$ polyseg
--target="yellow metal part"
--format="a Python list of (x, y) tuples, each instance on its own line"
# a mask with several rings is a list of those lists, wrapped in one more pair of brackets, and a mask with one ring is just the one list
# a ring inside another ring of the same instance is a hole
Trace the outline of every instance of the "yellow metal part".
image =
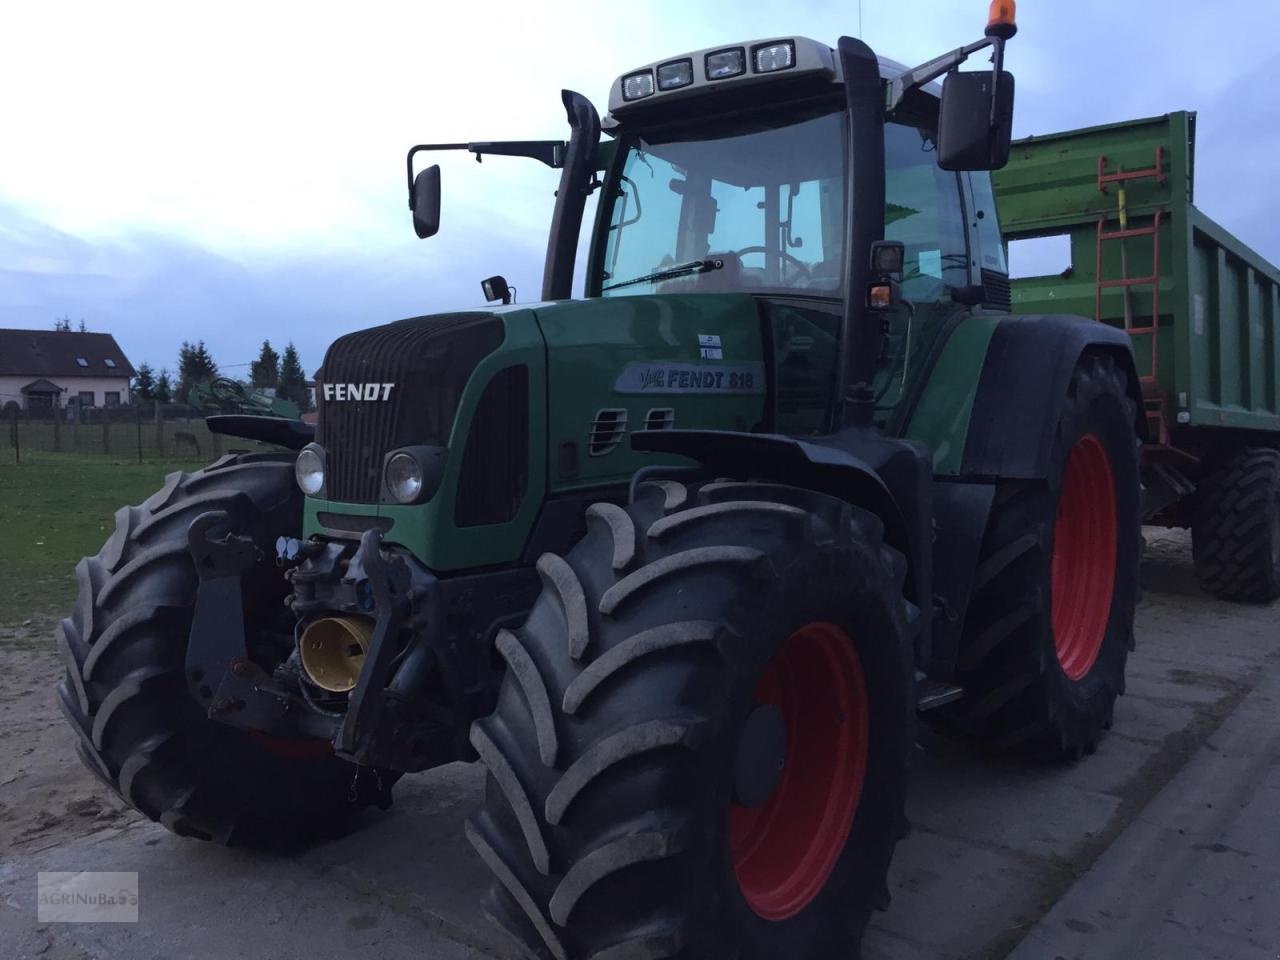
[(372, 638), (373, 621), (360, 617), (341, 616), (320, 618), (307, 626), (298, 642), (301, 664), (309, 679), (322, 689), (333, 692), (347, 692), (355, 686)]

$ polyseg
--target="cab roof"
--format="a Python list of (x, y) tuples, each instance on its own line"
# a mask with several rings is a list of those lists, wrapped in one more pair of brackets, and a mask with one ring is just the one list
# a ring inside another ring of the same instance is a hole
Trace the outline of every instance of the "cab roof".
[[(839, 58), (834, 48), (809, 38), (796, 36), (765, 39), (715, 46), (662, 59), (626, 72), (613, 81), (609, 99), (609, 117), (623, 120), (636, 109), (648, 110), (666, 103), (677, 103), (718, 91), (803, 79), (838, 86), (844, 82)], [(740, 50), (742, 71), (732, 76), (716, 79), (708, 77), (708, 58), (718, 54), (728, 54)], [(792, 65), (765, 71), (757, 69), (756, 52), (789, 44), (793, 51)], [(687, 82), (670, 89), (659, 89), (658, 68), (675, 68), (684, 63)], [(641, 78), (647, 74), (653, 79), (647, 84), (652, 92), (630, 99), (624, 96), (624, 82), (630, 78)], [(881, 77), (886, 80), (895, 79), (909, 69), (898, 62), (877, 56)], [(937, 83), (930, 83), (921, 89), (935, 97), (940, 96), (941, 88)]]

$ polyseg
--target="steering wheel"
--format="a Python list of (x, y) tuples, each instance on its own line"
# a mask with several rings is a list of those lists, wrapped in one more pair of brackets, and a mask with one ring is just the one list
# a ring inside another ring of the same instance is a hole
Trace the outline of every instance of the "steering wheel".
[[(777, 251), (785, 260), (793, 265), (807, 278), (810, 273), (810, 266), (785, 250)], [(740, 258), (746, 255), (757, 253), (767, 256), (772, 252), (763, 245), (754, 245), (735, 250), (734, 254)]]

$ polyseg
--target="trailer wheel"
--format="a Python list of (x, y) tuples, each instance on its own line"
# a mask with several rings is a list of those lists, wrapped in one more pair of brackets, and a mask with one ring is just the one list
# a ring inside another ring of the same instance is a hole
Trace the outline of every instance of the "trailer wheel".
[(944, 719), (995, 749), (1076, 758), (1092, 750), (1111, 722), (1115, 699), (1123, 690), (1127, 654), (1132, 648), (1140, 550), (1139, 480), (1134, 403), (1127, 393), (1125, 377), (1108, 355), (1085, 355), (1076, 367), (1055, 433), (1048, 482), (1003, 481), (999, 483), (985, 535), (961, 647), (958, 676), (968, 695), (943, 711)]
[(247, 629), (252, 641), (257, 620), (281, 612), (286, 583), (272, 563), (275, 537), (301, 528), (301, 497), (293, 481), (292, 456), (258, 454), (226, 457), (196, 473), (170, 473), (163, 488), (141, 505), (119, 509), (114, 533), (95, 556), (84, 558), (76, 568), (79, 596), (72, 616), (61, 621), (56, 638), (67, 669), (57, 688), (59, 703), (78, 736), (77, 752), (89, 770), (131, 806), (177, 834), (226, 844), (281, 848), (340, 831), (356, 809), (370, 802), (386, 803), (393, 775), (364, 770), (357, 780), (357, 767), (334, 756), (328, 741), (272, 739), (212, 721), (185, 688), (184, 662), (198, 579), (187, 545), (187, 529), (198, 514), (224, 509), (257, 541), (265, 559), (243, 576)]
[(472, 741), (488, 771), (485, 803), (467, 825), (467, 835), (496, 878), (485, 908), (530, 957), (587, 960), (633, 957), (697, 960), (819, 960), (854, 956), (872, 908), (887, 904), (886, 871), (900, 834), (913, 720), (911, 650), (902, 556), (883, 544), (880, 520), (830, 497), (783, 486), (720, 482), (696, 490), (666, 481), (643, 484), (633, 507), (598, 504), (588, 510), (588, 535), (564, 558), (545, 554), (538, 564), (545, 588), (522, 628), (499, 634), (498, 648), (508, 665), (495, 712), (472, 727)]
[(1221, 599), (1254, 602), (1268, 602), (1280, 597), (1280, 451), (1271, 448), (1247, 447), (1234, 454), (1205, 484), (1192, 530), (1194, 563), (1202, 588)]

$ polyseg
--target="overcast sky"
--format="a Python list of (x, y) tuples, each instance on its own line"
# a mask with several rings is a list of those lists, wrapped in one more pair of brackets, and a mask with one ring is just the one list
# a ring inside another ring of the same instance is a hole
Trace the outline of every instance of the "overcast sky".
[[(527, 2), (300, 3), (74, 2), (10, 4), (0, 46), (0, 326), (50, 327), (61, 314), (115, 335), (132, 361), (173, 368), (180, 340), (204, 338), (227, 373), (244, 375), (262, 339), (297, 342), (308, 371), (318, 366), (328, 342), (344, 331), (406, 316), (470, 306), (480, 301), (478, 279), (500, 271), (529, 299), (536, 299), (557, 173), (530, 160), (450, 156), (443, 160), (442, 232), (428, 242), (415, 239), (406, 206), (403, 157), (412, 142), (564, 137), (560, 88), (578, 89), (604, 110), (613, 77), (645, 62), (716, 44), (795, 33), (829, 42), (859, 32), (858, 0), (697, 4), (674, 0), (640, 3)], [(1280, 7), (1270, 0), (1207, 3), (1202, 0), (1023, 0), (1006, 64), (1018, 77), (1015, 136), (1189, 109), (1198, 110), (1197, 205), (1271, 260), (1280, 262), (1280, 124), (1273, 86), (1280, 71)], [(977, 38), (985, 24), (985, 0), (863, 0), (862, 36), (878, 53), (913, 64)]]

